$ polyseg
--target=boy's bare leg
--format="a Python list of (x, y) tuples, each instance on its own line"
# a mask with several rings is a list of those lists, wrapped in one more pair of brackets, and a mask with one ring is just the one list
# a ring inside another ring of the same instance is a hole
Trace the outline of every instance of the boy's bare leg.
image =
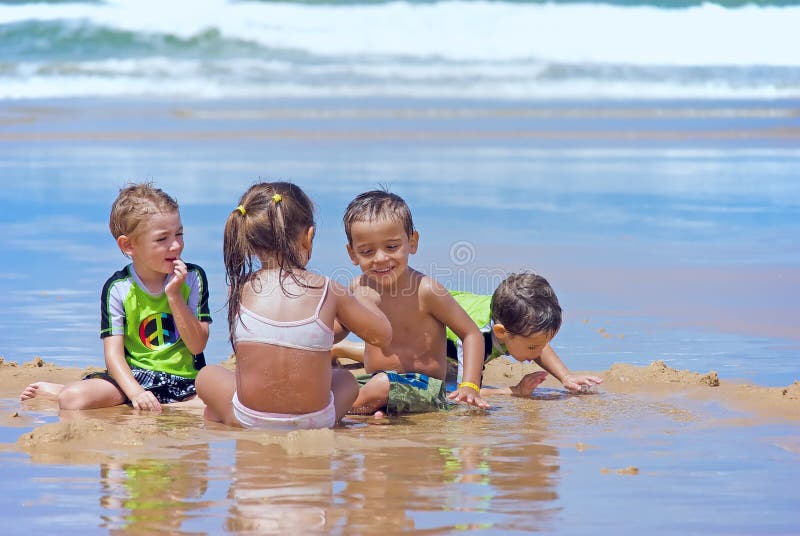
[(49, 400), (57, 400), (59, 394), (64, 387), (64, 384), (54, 383), (41, 381), (29, 384), (20, 394), (20, 401), (24, 401), (35, 398), (39, 398)]
[(127, 401), (127, 397), (117, 386), (108, 381), (98, 378), (92, 378), (66, 384), (58, 395), (58, 405), (61, 410), (79, 410), (103, 408), (117, 406), (123, 404)]
[(385, 373), (375, 374), (365, 385), (363, 385), (359, 390), (358, 396), (350, 409), (349, 413), (363, 415), (368, 414), (372, 414), (377, 418), (383, 418), (385, 415), (382, 410), (388, 403), (390, 383), (388, 377)]

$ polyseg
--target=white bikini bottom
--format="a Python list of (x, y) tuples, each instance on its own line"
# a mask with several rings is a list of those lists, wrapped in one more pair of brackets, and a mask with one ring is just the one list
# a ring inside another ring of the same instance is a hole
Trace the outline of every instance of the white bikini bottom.
[(234, 415), (241, 425), (246, 428), (255, 428), (286, 431), (303, 429), (332, 428), (336, 420), (336, 416), (333, 393), (331, 392), (329, 403), (325, 408), (315, 412), (303, 414), (289, 414), (264, 412), (253, 410), (242, 405), (238, 398), (238, 394), (234, 392), (232, 402)]

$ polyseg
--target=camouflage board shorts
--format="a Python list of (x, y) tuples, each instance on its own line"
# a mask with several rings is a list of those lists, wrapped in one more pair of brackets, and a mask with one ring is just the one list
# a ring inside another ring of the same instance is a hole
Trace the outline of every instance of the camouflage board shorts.
[[(387, 413), (392, 414), (429, 412), (447, 409), (451, 405), (445, 394), (444, 381), (419, 373), (400, 373), (392, 371), (384, 371), (390, 381), (389, 397), (386, 409)], [(362, 386), (368, 382), (377, 373), (360, 375), (356, 377), (358, 383)]]

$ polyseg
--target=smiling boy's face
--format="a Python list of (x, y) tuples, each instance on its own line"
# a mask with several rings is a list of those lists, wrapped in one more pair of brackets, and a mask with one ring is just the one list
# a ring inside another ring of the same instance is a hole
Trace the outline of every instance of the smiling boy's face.
[(382, 287), (390, 286), (394, 284), (407, 272), (409, 255), (416, 253), (418, 241), (418, 235), (416, 231), (408, 236), (401, 222), (389, 219), (354, 222), (350, 229), (351, 241), (347, 246), (347, 250), (353, 264), (359, 266), (364, 274), (370, 279)]
[(543, 332), (537, 332), (527, 336), (513, 334), (507, 331), (502, 324), (495, 324), (493, 327), (494, 334), (498, 341), (504, 345), (509, 355), (521, 362), (534, 360), (540, 358), (543, 350), (549, 343), (554, 338), (554, 334)]

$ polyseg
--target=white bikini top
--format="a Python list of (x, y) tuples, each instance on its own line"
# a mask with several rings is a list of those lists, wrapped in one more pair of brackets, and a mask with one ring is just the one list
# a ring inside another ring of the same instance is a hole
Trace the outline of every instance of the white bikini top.
[(329, 279), (325, 277), (325, 288), (313, 316), (305, 319), (293, 321), (276, 321), (257, 314), (240, 305), (240, 314), (234, 330), (234, 342), (256, 342), (297, 349), (313, 351), (330, 351), (334, 340), (334, 332), (318, 317), (328, 291)]

